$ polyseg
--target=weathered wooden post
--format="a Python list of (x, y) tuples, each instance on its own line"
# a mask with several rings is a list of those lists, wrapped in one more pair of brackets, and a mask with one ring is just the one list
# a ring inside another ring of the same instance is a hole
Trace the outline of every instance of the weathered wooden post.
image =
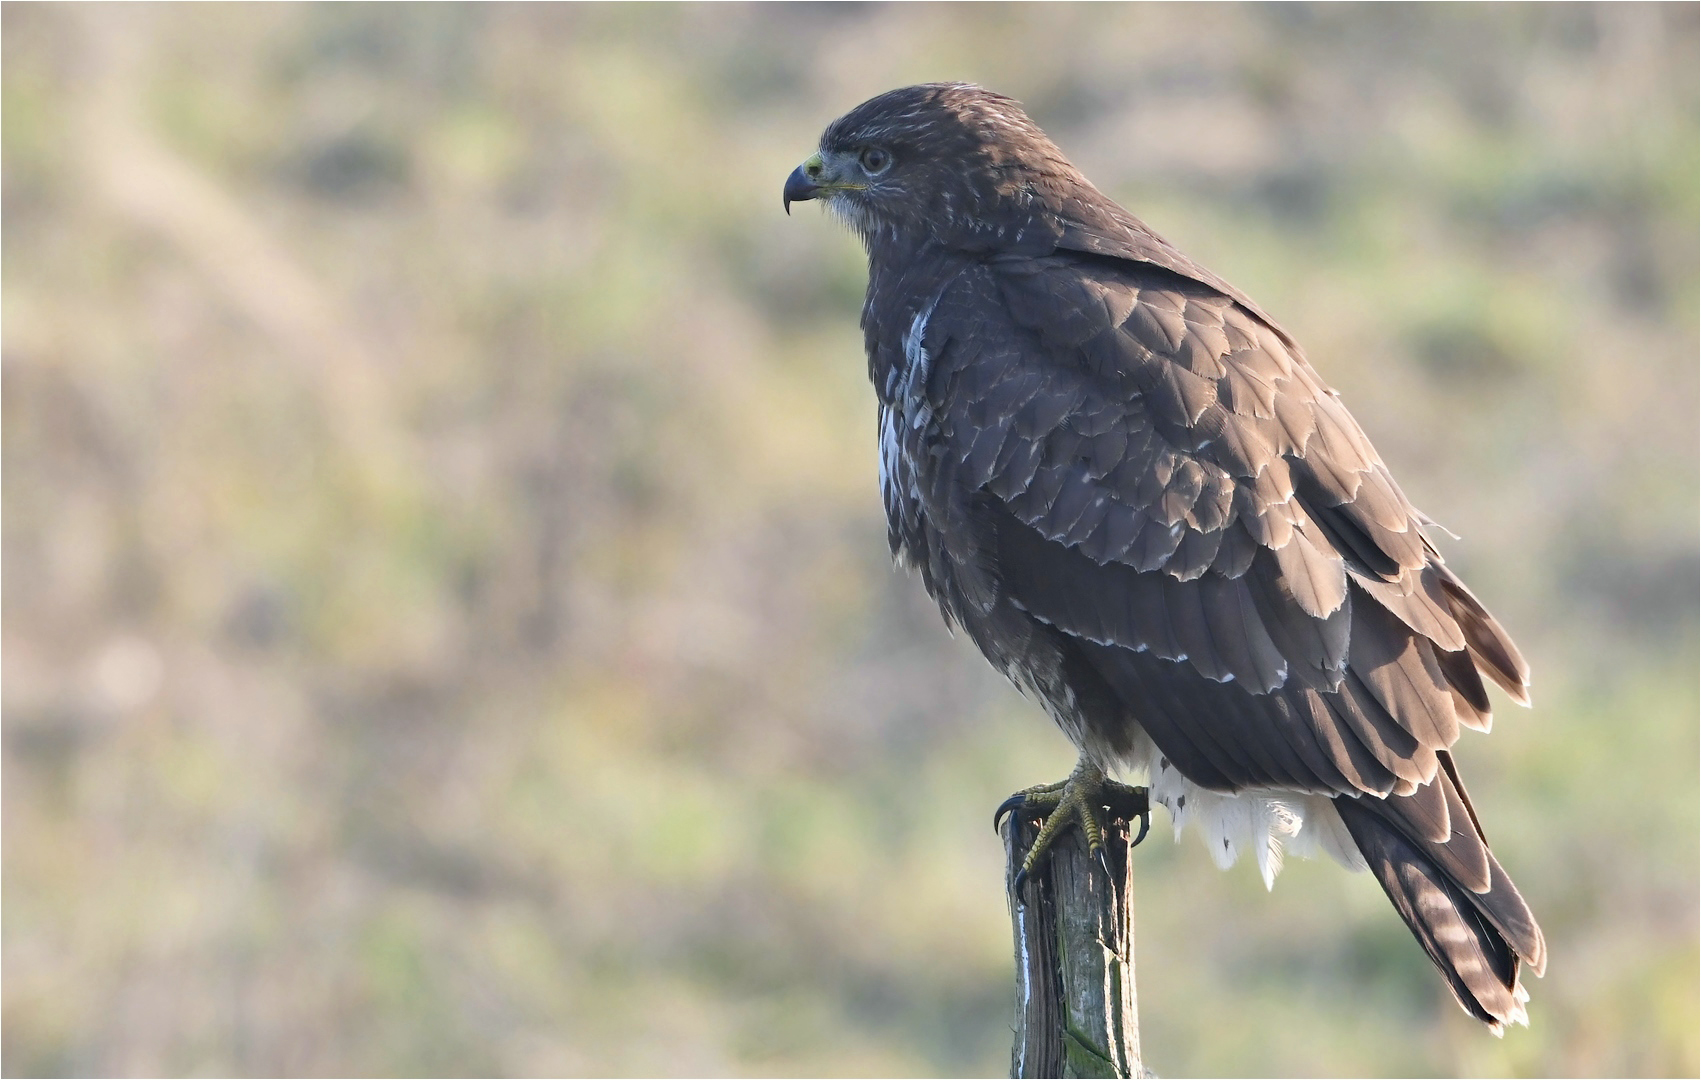
[(1105, 868), (1087, 854), (1085, 839), (1078, 828), (1064, 830), (1016, 896), (1015, 880), (1022, 861), (1038, 832), (1038, 822), (1018, 810), (1001, 827), (1006, 850), (1006, 889), (1012, 918), (1016, 972), (1015, 1036), (1010, 1070), (1011, 1077), (1150, 1077), (1142, 1066), (1137, 1019), (1130, 856), (1132, 848), (1128, 820), (1118, 816), (1105, 831)]

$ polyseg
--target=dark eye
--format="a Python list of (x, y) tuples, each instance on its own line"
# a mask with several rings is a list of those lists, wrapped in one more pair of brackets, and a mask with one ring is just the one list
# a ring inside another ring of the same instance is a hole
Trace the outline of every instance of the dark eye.
[(883, 172), (891, 165), (891, 157), (889, 153), (877, 147), (870, 147), (863, 150), (859, 159), (861, 165), (867, 173), (874, 176)]

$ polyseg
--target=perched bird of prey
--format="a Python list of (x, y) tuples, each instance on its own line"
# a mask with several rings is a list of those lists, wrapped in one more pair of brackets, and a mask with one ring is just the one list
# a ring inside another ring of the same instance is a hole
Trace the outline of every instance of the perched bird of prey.
[(1424, 531), (1432, 522), (1409, 503), (1361, 429), (1291, 336), (1245, 295), (1185, 255), (1095, 188), (1013, 100), (968, 84), (904, 87), (871, 99), (827, 126), (817, 150), (785, 182), (784, 203), (819, 199), (863, 239), (870, 264), (862, 327), (878, 406), (880, 478), (893, 552), (996, 668), (1043, 705), (1081, 752), (1072, 777), (1013, 797), (1025, 809), (1051, 811), (1024, 871), (1067, 821), (1078, 822), (1095, 850), (1118, 789), (1107, 770), (1142, 776), (1177, 826), (1196, 825), (1221, 866), (1249, 852), (1269, 885), (1286, 850), (1328, 853), (1351, 868), (1370, 868), (1465, 1010), (1494, 1029), (1527, 1020), (1520, 962), (1542, 973), (1546, 944), (1531, 912), (1490, 849), (1450, 751), (1462, 728), (1489, 729), (1488, 680), (1527, 705), (1528, 668), (1505, 630), (1446, 565)]

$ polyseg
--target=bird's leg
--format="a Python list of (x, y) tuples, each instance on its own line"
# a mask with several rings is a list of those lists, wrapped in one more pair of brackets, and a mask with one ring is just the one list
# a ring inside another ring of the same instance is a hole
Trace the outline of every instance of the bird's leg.
[(1005, 814), (1014, 812), (1035, 811), (1045, 812), (1045, 822), (1024, 860), (1014, 883), (1018, 896), (1027, 877), (1070, 821), (1078, 822), (1087, 840), (1089, 853), (1110, 873), (1103, 842), (1106, 823), (1111, 820), (1140, 821), (1140, 827), (1133, 844), (1141, 843), (1149, 830), (1150, 816), (1147, 789), (1128, 786), (1108, 779), (1102, 769), (1083, 755), (1071, 776), (1063, 782), (1024, 789), (1003, 802), (995, 813), (995, 828), (1000, 828)]

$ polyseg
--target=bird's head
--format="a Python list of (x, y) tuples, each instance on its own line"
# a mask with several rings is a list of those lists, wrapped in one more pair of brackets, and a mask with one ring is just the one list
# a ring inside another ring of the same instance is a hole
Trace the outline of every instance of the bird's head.
[(860, 234), (871, 253), (888, 245), (900, 251), (930, 241), (969, 252), (1029, 245), (1054, 229), (1056, 204), (1063, 194), (1087, 183), (1016, 101), (969, 84), (926, 84), (894, 90), (863, 103), (826, 127), (817, 152), (791, 173), (784, 187), (784, 204), (817, 199)]

